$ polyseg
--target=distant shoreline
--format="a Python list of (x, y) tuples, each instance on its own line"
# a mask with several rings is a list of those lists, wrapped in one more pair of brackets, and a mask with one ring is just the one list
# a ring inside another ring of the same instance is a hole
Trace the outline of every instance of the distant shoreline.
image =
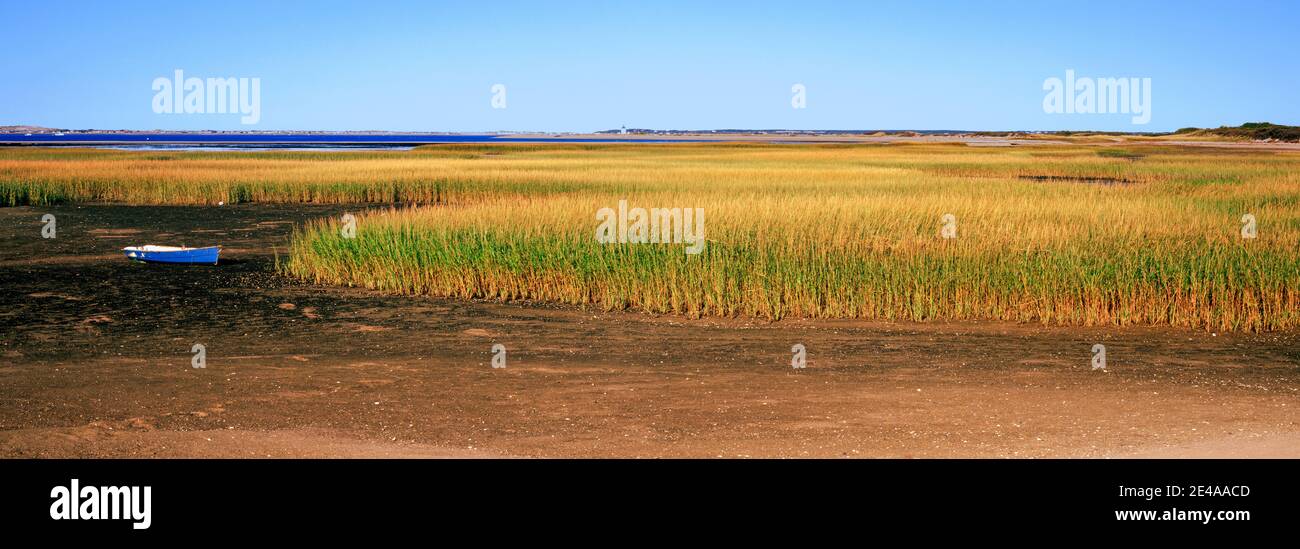
[(963, 143), (978, 147), (1043, 146), (1047, 144), (1096, 144), (1100, 146), (1121, 146), (1125, 144), (1164, 144), (1168, 146), (1255, 148), (1262, 150), (1300, 150), (1300, 142), (1252, 141), (1200, 134), (1020, 133), (1016, 131), (980, 131), (973, 133), (958, 131), (875, 131), (871, 134), (830, 131), (723, 131), (655, 133), (598, 133), (576, 134), (536, 133), (394, 133), (390, 131), (342, 131), (336, 134), (325, 131), (177, 131), (34, 131), (30, 133), (8, 133), (14, 126), (0, 127), (0, 146), (111, 147), (131, 148), (206, 147), (246, 150), (259, 147), (284, 149), (292, 147), (317, 148), (406, 148), (432, 144), (537, 143), (734, 143), (814, 144)]
[(977, 143), (999, 141), (1017, 144), (1040, 144), (1048, 140), (1076, 143), (1084, 142), (1172, 140), (1198, 144), (1209, 142), (1256, 144), (1300, 143), (1300, 127), (1258, 122), (1214, 128), (1184, 128), (1171, 132), (1129, 132), (1074, 130), (861, 130), (833, 129), (821, 130), (753, 129), (673, 130), (641, 128), (626, 128), (593, 132), (490, 131), (482, 132), (409, 132), (370, 130), (361, 131), (235, 130), (140, 130), (60, 129), (29, 125), (0, 125), (0, 144), (80, 144), (121, 145), (139, 143), (191, 144), (243, 144), (250, 143), (283, 144), (317, 143), (326, 144), (391, 144), (412, 145), (475, 142), (717, 142), (816, 142), (835, 143), (921, 141), (951, 141)]

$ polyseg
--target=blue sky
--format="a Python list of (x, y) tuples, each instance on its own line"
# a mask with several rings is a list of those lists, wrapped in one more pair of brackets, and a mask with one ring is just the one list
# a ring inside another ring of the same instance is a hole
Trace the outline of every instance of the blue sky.
[[(1161, 130), (1262, 121), (1300, 125), (1300, 56), (1295, 41), (1300, 24), (1300, 2), (989, 2), (715, 2), (446, 2), (364, 1), (80, 2), (7, 0), (0, 5), (0, 33), (8, 50), (0, 58), (0, 124), (32, 124), (64, 128), (466, 131), (520, 130), (587, 131), (620, 127), (670, 128)], [(256, 125), (242, 125), (237, 114), (156, 114), (151, 107), (154, 78), (170, 78), (176, 68), (196, 77), (260, 77), (262, 117)], [(1048, 114), (1043, 111), (1044, 79), (1063, 76), (1069, 68), (1080, 76), (1152, 78), (1151, 122), (1140, 126), (1122, 114)], [(804, 84), (808, 108), (791, 108), (791, 85)], [(506, 109), (491, 108), (492, 85), (506, 84)]]

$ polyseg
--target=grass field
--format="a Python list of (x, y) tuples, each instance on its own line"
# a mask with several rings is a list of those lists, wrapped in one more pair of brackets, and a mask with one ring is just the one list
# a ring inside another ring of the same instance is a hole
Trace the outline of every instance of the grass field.
[[(522, 299), (689, 315), (835, 317), (894, 320), (995, 319), (1074, 325), (1164, 324), (1222, 330), (1262, 331), (1300, 327), (1300, 154), (1145, 146), (970, 147), (963, 145), (736, 145), (714, 144), (555, 145), (444, 145), (407, 152), (291, 153), (160, 153), (44, 149), (0, 150), (0, 203), (14, 205), (85, 201), (155, 204), (214, 204), (222, 202), (423, 203), (360, 217), (354, 238), (344, 237), (338, 220), (322, 221), (299, 229), (280, 270), (310, 281), (461, 298)], [(602, 244), (596, 241), (597, 212), (623, 201), (642, 208), (702, 208), (708, 246), (696, 256), (679, 244)], [(1241, 239), (1241, 217), (1249, 212), (1257, 219), (1257, 239)], [(941, 217), (952, 213), (958, 237), (940, 238)]]

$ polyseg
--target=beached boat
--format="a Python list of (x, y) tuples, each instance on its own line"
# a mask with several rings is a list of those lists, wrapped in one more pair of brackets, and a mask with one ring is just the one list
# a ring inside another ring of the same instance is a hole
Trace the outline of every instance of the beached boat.
[(149, 245), (125, 247), (123, 250), (127, 258), (138, 261), (158, 263), (195, 264), (217, 264), (220, 250), (219, 246), (196, 248)]

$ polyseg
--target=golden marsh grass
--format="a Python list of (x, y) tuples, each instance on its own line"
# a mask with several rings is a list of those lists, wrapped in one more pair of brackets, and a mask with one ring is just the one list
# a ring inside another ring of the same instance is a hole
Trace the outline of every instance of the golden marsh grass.
[[(278, 153), (159, 153), (41, 149), (0, 151), (0, 202), (11, 204), (98, 201), (156, 204), (213, 204), (220, 202), (420, 203), (360, 217), (355, 238), (343, 238), (337, 219), (300, 228), (280, 269), (302, 279), (406, 293), (473, 298), (532, 300), (686, 315), (833, 317), (915, 321), (993, 319), (1073, 325), (1163, 324), (1211, 329), (1261, 331), (1300, 326), (1300, 153), (1149, 147), (1045, 146), (988, 148), (959, 145), (746, 145), (712, 144), (557, 145), (441, 145), (408, 152)], [(708, 244), (700, 255), (687, 255), (680, 244), (600, 244), (595, 240), (596, 211), (622, 200), (641, 207), (704, 208)], [(1248, 212), (1258, 219), (1258, 239), (1242, 240), (1240, 217)], [(957, 219), (957, 239), (939, 238), (940, 217), (951, 212)]]

